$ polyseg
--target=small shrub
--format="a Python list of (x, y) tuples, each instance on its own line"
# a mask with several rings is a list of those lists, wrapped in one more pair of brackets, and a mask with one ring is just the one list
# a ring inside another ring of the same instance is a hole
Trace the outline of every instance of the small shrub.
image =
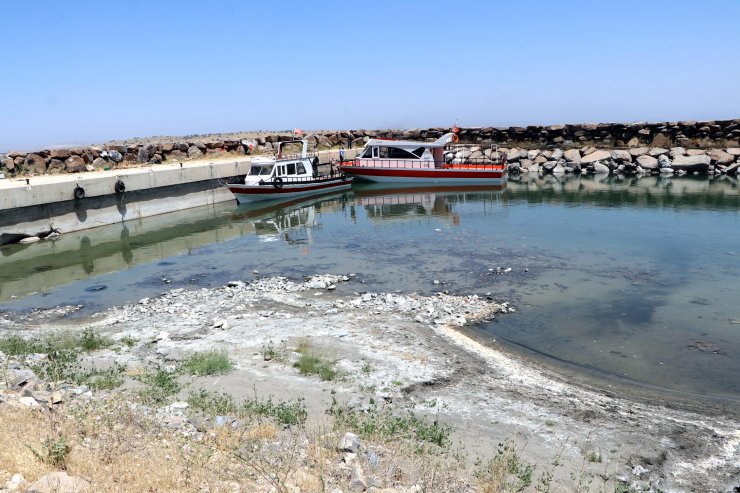
[(121, 343), (129, 348), (133, 347), (138, 341), (139, 340), (135, 338), (130, 336), (124, 336), (119, 340)]
[(90, 351), (94, 351), (108, 347), (112, 345), (112, 341), (103, 337), (90, 328), (83, 329), (83, 331), (79, 339), (79, 346), (82, 350), (90, 352)]
[(44, 463), (60, 469), (66, 469), (66, 463), (68, 455), (70, 451), (70, 447), (65, 438), (62, 436), (55, 439), (49, 438), (45, 439), (40, 450), (37, 450), (29, 446), (30, 449), (34, 456)]
[(534, 466), (523, 461), (513, 444), (507, 443), (499, 443), (496, 455), (481, 469), (475, 472), (479, 483), (479, 491), (484, 493), (505, 492), (521, 492), (531, 485)]
[(273, 360), (278, 361), (282, 361), (285, 357), (285, 353), (284, 348), (278, 348), (274, 345), (273, 341), (270, 340), (267, 344), (263, 344), (262, 349), (262, 355), (264, 360), (267, 361)]
[(237, 412), (237, 405), (229, 394), (212, 392), (202, 389), (190, 394), (187, 400), (192, 410), (211, 416), (233, 414)]
[(217, 351), (215, 350), (202, 353), (196, 353), (186, 360), (181, 366), (182, 371), (188, 374), (200, 376), (215, 375), (219, 375), (228, 373), (233, 370), (234, 364), (229, 358), (225, 351)]
[(181, 386), (177, 379), (177, 374), (159, 367), (142, 374), (137, 378), (147, 386), (138, 393), (143, 402), (152, 405), (162, 405), (173, 395), (177, 393), (181, 390)]
[(365, 438), (374, 438), (384, 440), (395, 440), (401, 438), (432, 444), (445, 449), (450, 443), (451, 427), (440, 423), (436, 420), (430, 423), (420, 418), (410, 411), (399, 415), (391, 412), (386, 409), (379, 409), (373, 402), (369, 408), (361, 411), (356, 409), (339, 407), (335, 402), (329, 412), (335, 416), (335, 427), (348, 429)]
[(126, 368), (125, 366), (115, 363), (113, 366), (103, 370), (98, 370), (94, 368), (84, 375), (84, 381), (77, 382), (87, 384), (92, 390), (112, 390), (122, 385), (124, 380), (122, 375)]
[(265, 402), (257, 399), (248, 399), (243, 402), (240, 408), (239, 413), (244, 416), (261, 416), (275, 419), (279, 423), (287, 426), (302, 425), (306, 420), (308, 415), (304, 399), (300, 398), (294, 403), (286, 402), (273, 403), (272, 398), (268, 398)]
[(0, 352), (2, 352), (9, 356), (15, 356), (31, 354), (43, 351), (43, 346), (39, 341), (31, 339), (26, 339), (16, 335), (10, 335), (0, 339)]
[(326, 381), (331, 381), (335, 379), (338, 374), (337, 370), (334, 368), (335, 362), (321, 357), (308, 352), (303, 352), (300, 358), (294, 365), (302, 375), (318, 375), (321, 380)]
[(78, 352), (75, 350), (46, 348), (47, 359), (31, 366), (31, 368), (38, 376), (47, 381), (56, 382), (64, 381), (71, 382), (78, 382), (82, 370), (78, 362)]

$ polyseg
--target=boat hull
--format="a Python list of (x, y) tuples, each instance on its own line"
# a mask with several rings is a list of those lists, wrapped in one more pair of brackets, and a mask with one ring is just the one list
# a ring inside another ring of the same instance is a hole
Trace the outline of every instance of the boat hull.
[(351, 177), (292, 184), (288, 182), (281, 187), (276, 187), (271, 183), (267, 183), (260, 185), (231, 184), (227, 187), (234, 195), (239, 204), (257, 201), (281, 199), (280, 200), (307, 195), (343, 190), (351, 188), (352, 181)]
[(465, 184), (485, 183), (494, 184), (502, 183), (504, 178), (504, 168), (497, 169), (485, 168), (473, 165), (463, 165), (445, 168), (416, 169), (361, 166), (348, 166), (342, 165), (341, 171), (356, 178), (367, 181), (381, 183), (432, 183)]

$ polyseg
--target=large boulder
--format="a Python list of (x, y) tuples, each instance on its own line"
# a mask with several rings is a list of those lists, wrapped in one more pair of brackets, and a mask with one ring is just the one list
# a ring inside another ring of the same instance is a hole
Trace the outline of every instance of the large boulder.
[(599, 174), (607, 174), (611, 171), (610, 170), (608, 166), (597, 161), (593, 163), (593, 167), (594, 173)]
[(687, 154), (686, 153), (686, 149), (682, 147), (674, 147), (672, 148), (671, 148), (669, 153), (671, 158), (673, 158)]
[(94, 168), (102, 169), (108, 166), (109, 165), (108, 161), (102, 158), (98, 157), (98, 158), (94, 159), (91, 164)]
[(663, 168), (671, 167), (672, 161), (671, 163), (671, 159), (668, 156), (664, 154), (665, 155), (660, 155), (658, 158), (658, 162), (660, 167)]
[(518, 161), (520, 158), (519, 154), (519, 150), (513, 147), (507, 155), (507, 161), (510, 162)]
[(724, 151), (719, 149), (712, 149), (707, 154), (716, 164), (725, 165), (729, 164), (733, 162), (736, 157)]
[(649, 155), (653, 157), (656, 157), (663, 154), (668, 154), (669, 150), (664, 148), (658, 147), (652, 147), (649, 151)]
[(204, 152), (200, 150), (196, 145), (193, 145), (188, 148), (187, 154), (189, 158), (194, 159), (195, 159), (202, 156)]
[(659, 133), (653, 137), (652, 144), (653, 147), (666, 147), (671, 145), (671, 139), (667, 134)]
[(640, 142), (638, 138), (637, 137), (633, 137), (627, 142), (627, 146), (631, 148), (638, 147), (640, 146)]
[(647, 155), (638, 156), (636, 161), (638, 165), (642, 168), (646, 170), (655, 170), (659, 169), (659, 163), (657, 159), (651, 156)]
[(550, 158), (550, 159), (558, 161), (559, 160), (564, 157), (564, 153), (562, 149), (557, 148), (552, 151)]
[(563, 156), (566, 160), (568, 162), (579, 164), (581, 163), (581, 158), (580, 151), (577, 149), (571, 149), (564, 151)]
[(123, 156), (119, 151), (115, 150), (109, 150), (108, 153), (108, 158), (115, 163), (119, 163), (123, 160)]
[(740, 148), (728, 148), (727, 147), (726, 152), (734, 156), (740, 156)]
[(64, 163), (65, 163), (65, 168), (67, 172), (74, 173), (84, 171), (85, 167), (85, 162), (83, 158), (79, 156), (74, 155), (66, 159)]
[(593, 163), (597, 161), (605, 160), (611, 158), (611, 153), (607, 151), (601, 150), (597, 150), (581, 158), (581, 164), (588, 164)]
[(58, 159), (63, 161), (71, 156), (71, 151), (68, 149), (55, 149), (50, 151), (50, 157), (53, 159)]
[(674, 159), (670, 167), (677, 171), (684, 171), (688, 173), (693, 172), (705, 173), (708, 169), (711, 162), (711, 158), (705, 154), (689, 156), (679, 156)]
[(44, 158), (37, 154), (28, 154), (25, 158), (23, 165), (24, 170), (36, 174), (46, 174), (46, 162)]
[(53, 158), (50, 161), (47, 168), (47, 173), (52, 174), (59, 174), (64, 172), (65, 168), (65, 164), (63, 160)]
[(618, 162), (632, 162), (632, 156), (629, 151), (623, 150), (614, 150), (611, 154), (612, 159)]
[(146, 147), (142, 147), (138, 150), (137, 157), (137, 162), (141, 163), (145, 163), (149, 161), (149, 151)]
[(649, 148), (647, 147), (637, 147), (639, 148), (634, 148), (629, 151), (630, 152), (632, 156), (636, 157), (650, 153), (649, 152)]

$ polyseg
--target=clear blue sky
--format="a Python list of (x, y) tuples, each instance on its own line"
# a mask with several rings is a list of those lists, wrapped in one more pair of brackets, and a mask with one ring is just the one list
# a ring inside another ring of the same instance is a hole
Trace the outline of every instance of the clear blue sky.
[(530, 0), (518, 1), (255, 1), (219, 0), (201, 1), (1, 0), (0, 5), (0, 150), (33, 149), (62, 144), (84, 144), (128, 137), (294, 128), (406, 128), (450, 125), (456, 120), (463, 126), (589, 122), (740, 118), (740, 2), (736, 0), (623, 0), (618, 2)]

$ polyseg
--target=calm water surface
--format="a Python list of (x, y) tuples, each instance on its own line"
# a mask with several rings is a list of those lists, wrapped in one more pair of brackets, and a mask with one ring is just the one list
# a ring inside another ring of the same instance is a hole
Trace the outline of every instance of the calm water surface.
[(219, 286), (231, 280), (267, 275), (301, 276), (313, 273), (357, 273), (364, 284), (353, 283), (341, 288), (350, 291), (409, 291), (491, 295), (497, 300), (511, 301), (518, 310), (478, 329), (484, 336), (506, 341), (546, 358), (667, 389), (740, 399), (740, 322), (740, 234), (740, 191), (735, 179), (660, 179), (524, 178), (497, 188), (388, 188), (366, 185), (349, 192), (280, 204), (263, 203), (244, 208), (225, 204), (67, 235), (56, 241), (0, 248), (0, 310), (13, 311), (67, 304), (84, 304), (85, 312), (158, 294), (174, 287)]

